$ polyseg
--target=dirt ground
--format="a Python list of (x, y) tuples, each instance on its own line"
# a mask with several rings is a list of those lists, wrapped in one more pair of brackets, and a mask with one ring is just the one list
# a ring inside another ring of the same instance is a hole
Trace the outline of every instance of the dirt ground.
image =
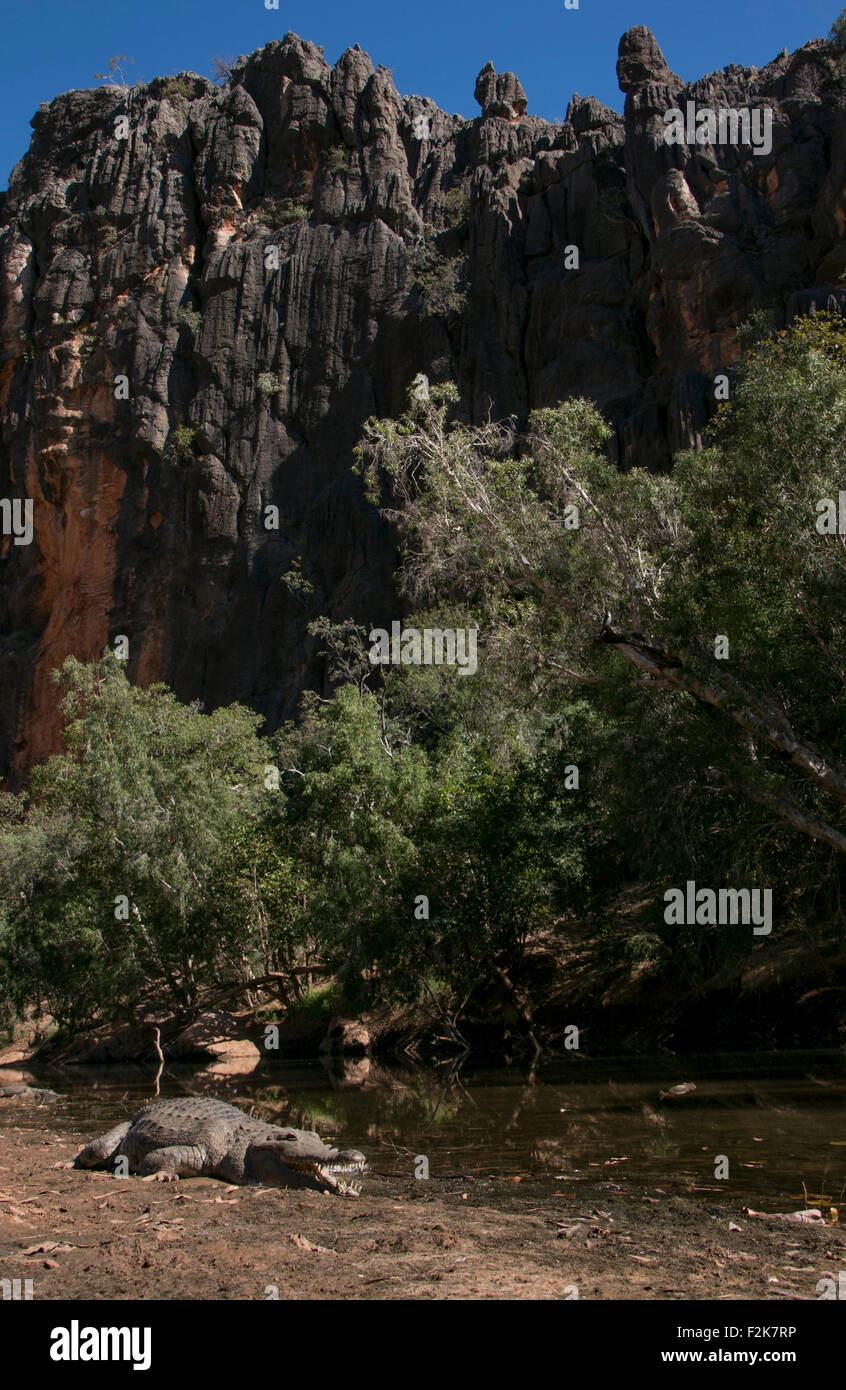
[(694, 1199), (639, 1190), (624, 1194), (550, 1189), (532, 1182), (449, 1180), (435, 1183), (366, 1175), (358, 1199), (267, 1188), (233, 1188), (204, 1177), (168, 1184), (73, 1170), (65, 1166), (90, 1135), (55, 1134), (46, 1115), (43, 1129), (22, 1128), (7, 1108), (0, 1117), (0, 1278), (32, 1280), (33, 1297), (40, 1300), (113, 1299), (503, 1299), (817, 1299), (816, 1281), (846, 1268), (846, 1228), (766, 1222)]

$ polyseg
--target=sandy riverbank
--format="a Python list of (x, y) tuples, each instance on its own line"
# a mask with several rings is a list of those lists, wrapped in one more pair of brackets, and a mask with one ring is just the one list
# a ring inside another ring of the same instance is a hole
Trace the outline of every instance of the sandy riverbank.
[(32, 1279), (35, 1299), (263, 1299), (274, 1286), (282, 1299), (564, 1299), (574, 1285), (581, 1299), (817, 1299), (817, 1280), (846, 1267), (846, 1229), (764, 1222), (690, 1198), (635, 1191), (625, 1196), (564, 1190), (552, 1194), (540, 1183), (451, 1179), (428, 1183), (369, 1175), (358, 1199), (262, 1188), (229, 1188), (209, 1178), (165, 1185), (64, 1168), (89, 1135), (56, 1135), (46, 1114), (43, 1129), (18, 1126), (9, 1107), (0, 1116), (0, 1278)]

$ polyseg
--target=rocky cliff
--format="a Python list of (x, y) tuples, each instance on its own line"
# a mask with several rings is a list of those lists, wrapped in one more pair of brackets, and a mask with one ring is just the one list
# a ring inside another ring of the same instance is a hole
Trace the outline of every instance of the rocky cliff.
[[(517, 77), (484, 68), (475, 87), (481, 113), (474, 121), (446, 115), (427, 99), (399, 97), (390, 73), (353, 48), (330, 68), (319, 49), (291, 35), (238, 62), (222, 87), (188, 73), (141, 87), (69, 92), (36, 112), (32, 143), (0, 204), (0, 498), (33, 500), (33, 538), (0, 535), (0, 770), (19, 774), (57, 745), (58, 722), (50, 673), (70, 653), (89, 660), (123, 634), (133, 681), (168, 680), (180, 696), (213, 705), (241, 698), (275, 723), (292, 712), (304, 685), (325, 686), (325, 670), (305, 627), (319, 611), (376, 624), (393, 615), (391, 538), (351, 473), (352, 450), (365, 417), (399, 412), (415, 375), (458, 380), (470, 413), (518, 414), (576, 393), (593, 397), (612, 422), (619, 465), (666, 466), (674, 450), (697, 442), (714, 404), (714, 378), (737, 358), (736, 325), (757, 308), (770, 308), (778, 324), (812, 303), (840, 297), (846, 261), (846, 66), (818, 41), (759, 70), (733, 66), (687, 87), (669, 69), (651, 33), (640, 27), (622, 37), (618, 71), (626, 115), (574, 95), (561, 125), (534, 118)], [(771, 110), (772, 150), (731, 143), (667, 144), (665, 111), (695, 107)], [(314, 593), (300, 593), (282, 578), (300, 561)]]

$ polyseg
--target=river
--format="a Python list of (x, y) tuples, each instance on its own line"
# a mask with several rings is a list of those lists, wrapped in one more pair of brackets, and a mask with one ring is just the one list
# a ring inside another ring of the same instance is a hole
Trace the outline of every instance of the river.
[[(587, 1059), (575, 1054), (543, 1063), (534, 1075), (515, 1067), (445, 1064), (427, 1067), (399, 1067), (365, 1059), (262, 1066), (245, 1076), (212, 1067), (167, 1066), (159, 1081), (159, 1094), (215, 1094), (275, 1122), (311, 1128), (365, 1151), (370, 1165), (368, 1187), (383, 1178), (426, 1175), (435, 1182), (456, 1177), (537, 1184), (551, 1192), (696, 1194), (717, 1205), (747, 1205), (773, 1212), (809, 1206), (839, 1206), (846, 1198), (846, 1052), (832, 1051)], [(80, 1131), (94, 1137), (153, 1097), (155, 1076), (149, 1069), (104, 1066), (35, 1073), (36, 1083), (60, 1090), (63, 1100), (46, 1110), (16, 1106), (3, 1112), (5, 1124)], [(681, 1083), (694, 1083), (696, 1089), (682, 1099), (661, 1099), (659, 1093)]]

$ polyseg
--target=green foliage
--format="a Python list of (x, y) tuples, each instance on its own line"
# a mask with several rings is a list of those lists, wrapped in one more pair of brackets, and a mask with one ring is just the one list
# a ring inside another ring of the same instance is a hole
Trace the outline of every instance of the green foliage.
[(422, 297), (429, 312), (451, 321), (455, 320), (464, 312), (468, 298), (468, 259), (463, 256), (450, 256), (441, 254), (432, 243), (428, 242), (409, 250), (408, 262), (411, 273), (411, 285)]
[(382, 727), (382, 716), (375, 696), (344, 686), (327, 707), (307, 699), (300, 728), (283, 732), (279, 739), (279, 765), (297, 769), (291, 776), (283, 812), (312, 885), (305, 916), (309, 934), (317, 937), (351, 980), (366, 964), (362, 943), (371, 918), (396, 906), (400, 889), (397, 876), (410, 871), (414, 860), (413, 829), (426, 797), (426, 761), (422, 749), (393, 748)]
[(196, 338), (202, 328), (203, 318), (201, 312), (187, 305), (184, 305), (179, 307), (176, 313), (176, 322), (181, 325), (189, 329), (192, 335)]
[(19, 1013), (29, 1004), (44, 1003), (61, 1025), (73, 1026), (128, 1009), (157, 989), (168, 994), (172, 1006), (190, 1007), (208, 973), (237, 978), (261, 923), (242, 898), (243, 917), (226, 912), (216, 887), (239, 861), (239, 838), (244, 818), (259, 804), (262, 759), (255, 733), (261, 719), (238, 705), (206, 717), (180, 703), (164, 687), (132, 688), (118, 659), (108, 655), (91, 667), (68, 658), (62, 673), (65, 749), (33, 774), (30, 799), (5, 797), (0, 808), (3, 914), (0, 929), (0, 977)]
[(586, 839), (585, 807), (564, 790), (556, 757), (548, 760), (543, 751), (532, 757), (514, 758), (510, 767), (498, 767), (479, 746), (461, 758), (456, 747), (441, 772), (442, 782), (428, 831), (431, 892), (431, 921), (414, 944), (414, 979), (423, 973), (424, 963), (434, 962), (458, 998), (470, 997), (476, 988), (492, 983), (500, 967), (519, 977), (527, 945), (536, 933), (549, 925), (566, 902), (572, 903), (584, 882)]
[[(579, 399), (533, 411), (521, 436), (514, 421), (466, 424), (454, 385), (436, 386), (397, 420), (369, 420), (356, 456), (369, 496), (388, 498), (402, 553), (402, 589), (415, 626), (479, 630), (479, 668), (472, 680), (445, 666), (374, 667), (365, 630), (317, 616), (308, 631), (325, 649), (334, 698), (305, 697), (299, 720), (261, 739), (258, 718), (237, 706), (205, 716), (161, 687), (135, 689), (115, 659), (63, 668), (65, 752), (35, 771), (26, 795), (0, 794), (0, 995), (8, 1017), (44, 1004), (66, 1028), (154, 1003), (194, 1012), (219, 989), (264, 978), (288, 1009), (310, 1015), (385, 999), (426, 1004), (451, 1038), (489, 996), (530, 979), (533, 942), (558, 943), (569, 919), (587, 922), (615, 967), (667, 973), (684, 988), (698, 988), (750, 954), (750, 928), (667, 926), (662, 892), (686, 882), (771, 888), (779, 931), (843, 935), (841, 879), (846, 837), (846, 573), (842, 536), (818, 525), (824, 499), (838, 500), (846, 459), (846, 323), (821, 313), (778, 333), (753, 315), (730, 404), (720, 408), (703, 451), (680, 455), (670, 476), (618, 471), (604, 454), (611, 430), (591, 402)], [(637, 883), (641, 900), (624, 933), (610, 930), (620, 890)], [(315, 612), (315, 593), (296, 561), (283, 581)], [(302, 1001), (302, 965), (321, 963), (328, 985)], [(191, 452), (193, 431), (172, 434), (174, 450)], [(114, 916), (120, 895), (130, 904), (126, 922)], [(729, 637), (728, 661), (714, 647), (719, 634)]]
[(332, 145), (325, 153), (323, 157), (325, 170), (334, 175), (348, 173), (351, 163), (353, 151), (344, 145)]
[(443, 212), (446, 225), (451, 228), (458, 229), (465, 227), (469, 218), (471, 205), (469, 197), (459, 186), (447, 191), (443, 199)]
[(279, 228), (294, 224), (309, 219), (310, 211), (306, 205), (291, 198), (278, 199), (270, 198), (264, 198), (257, 211), (261, 223), (271, 228)]
[[(584, 864), (572, 812), (534, 767), (523, 761), (507, 771), (495, 769), (478, 739), (446, 738), (428, 750), (409, 736), (407, 711), (393, 715), (383, 700), (364, 688), (345, 685), (328, 706), (307, 700), (302, 726), (279, 735), (277, 762), (289, 769), (286, 801), (280, 806), (289, 843), (295, 845), (311, 888), (299, 930), (316, 943), (344, 982), (347, 998), (365, 1003), (376, 997), (412, 1001), (429, 994), (426, 983), (435, 972), (448, 979), (450, 992), (465, 995), (496, 978), (496, 966), (518, 967), (533, 928), (547, 915), (555, 894), (552, 884), (564, 873), (575, 884)], [(430, 899), (429, 920), (414, 916), (421, 895)]]
[(735, 334), (743, 353), (748, 353), (760, 342), (772, 336), (775, 330), (775, 322), (772, 310), (766, 309), (755, 310), (739, 324)]
[(836, 54), (840, 55), (846, 52), (846, 9), (843, 9), (832, 25), (828, 38), (829, 45)]
[(318, 986), (305, 992), (292, 1008), (290, 1016), (295, 1021), (324, 1022), (328, 1025), (332, 1018), (342, 1010), (344, 1001), (339, 983), (335, 982), (330, 984)]
[(169, 440), (169, 453), (174, 459), (181, 460), (193, 456), (196, 432), (192, 427), (185, 425), (175, 427), (170, 433)]
[(306, 599), (314, 593), (314, 587), (308, 579), (303, 575), (300, 558), (296, 558), (292, 563), (291, 569), (283, 574), (281, 578), (291, 592), (302, 599)]
[[(701, 882), (770, 885), (787, 923), (805, 886), (821, 918), (840, 921), (839, 879), (822, 867), (846, 842), (846, 750), (842, 732), (846, 715), (846, 576), (841, 539), (816, 530), (821, 498), (838, 499), (846, 435), (846, 326), (838, 316), (818, 315), (762, 342), (746, 357), (731, 406), (720, 411), (709, 449), (680, 457), (671, 478), (633, 470), (623, 476), (600, 454), (608, 429), (589, 402), (575, 400), (533, 414), (521, 449), (508, 426), (467, 427), (444, 401), (417, 402), (401, 421), (369, 421), (359, 459), (371, 491), (386, 490), (403, 540), (405, 592), (415, 606), (445, 596), (472, 604), (485, 638), (484, 660), (498, 691), (491, 702), (510, 709), (531, 706), (536, 723), (560, 719), (563, 703), (586, 691), (591, 713), (576, 762), (589, 757), (606, 846), (606, 881), (617, 885), (629, 877), (683, 884), (694, 869)], [(668, 966), (698, 981), (750, 941), (739, 932), (667, 934), (657, 905), (647, 923), (665, 943)], [(719, 660), (714, 639), (721, 633), (730, 637), (730, 661)], [(825, 791), (820, 786), (819, 767), (827, 767)]]
[(269, 372), (260, 372), (257, 377), (256, 387), (259, 393), (270, 396), (279, 393), (283, 388), (283, 384), (277, 376)]
[(181, 76), (165, 79), (159, 89), (159, 95), (163, 98), (179, 98), (189, 100), (193, 99), (195, 95), (195, 85), (194, 80)]

